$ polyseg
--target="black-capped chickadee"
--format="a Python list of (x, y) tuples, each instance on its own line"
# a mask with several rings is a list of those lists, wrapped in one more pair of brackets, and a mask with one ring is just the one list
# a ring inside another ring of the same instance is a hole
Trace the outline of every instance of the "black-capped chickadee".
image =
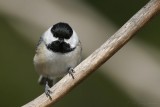
[(74, 78), (73, 74), (73, 68), (80, 63), (81, 59), (81, 55), (82, 49), (80, 41), (75, 31), (71, 28), (69, 24), (60, 22), (52, 26), (41, 36), (36, 48), (36, 53), (34, 57), (34, 65), (36, 70), (40, 75), (38, 82), (43, 85), (45, 85), (45, 92), (47, 96), (51, 98), (50, 95), (51, 91), (48, 89), (52, 86), (57, 82), (57, 80), (61, 78), (68, 73)]

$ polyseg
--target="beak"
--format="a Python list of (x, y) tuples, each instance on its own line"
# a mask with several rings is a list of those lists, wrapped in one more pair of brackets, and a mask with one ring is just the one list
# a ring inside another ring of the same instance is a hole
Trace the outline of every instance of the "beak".
[(59, 38), (59, 42), (62, 43), (64, 42), (64, 39), (63, 38)]

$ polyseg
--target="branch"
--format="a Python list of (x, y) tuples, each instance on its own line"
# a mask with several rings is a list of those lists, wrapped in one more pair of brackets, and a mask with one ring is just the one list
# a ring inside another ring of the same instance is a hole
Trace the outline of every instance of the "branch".
[(97, 69), (112, 56), (132, 38), (136, 32), (142, 28), (146, 23), (150, 21), (150, 19), (154, 16), (159, 12), (160, 12), (160, 0), (152, 0), (147, 4), (138, 12), (127, 22), (112, 36), (98, 49), (94, 52), (80, 64), (74, 69), (76, 72), (74, 74), (75, 79), (73, 79), (68, 75), (67, 75), (63, 78), (56, 84), (51, 88), (51, 90), (53, 93), (51, 94), (52, 100), (48, 99), (44, 93), (32, 101), (22, 106), (25, 107), (43, 107), (48, 106), (53, 104), (59, 100), (64, 96), (73, 88), (77, 85), (88, 76)]

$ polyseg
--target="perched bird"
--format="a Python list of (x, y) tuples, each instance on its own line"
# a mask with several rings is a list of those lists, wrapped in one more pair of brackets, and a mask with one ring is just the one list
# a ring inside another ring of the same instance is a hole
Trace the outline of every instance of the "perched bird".
[(81, 59), (81, 54), (82, 50), (81, 43), (76, 33), (71, 27), (69, 24), (61, 22), (58, 23), (52, 26), (41, 36), (36, 48), (36, 53), (33, 60), (34, 64), (36, 70), (40, 75), (38, 82), (43, 85), (45, 85), (45, 92), (47, 96), (51, 98), (50, 95), (51, 92), (49, 88), (53, 86), (58, 80), (68, 73), (74, 78), (73, 73), (74, 72), (73, 68), (80, 63)]

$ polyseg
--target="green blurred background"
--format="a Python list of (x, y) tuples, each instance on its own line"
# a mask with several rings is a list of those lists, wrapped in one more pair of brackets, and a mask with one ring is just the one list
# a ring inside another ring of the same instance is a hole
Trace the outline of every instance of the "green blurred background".
[[(0, 82), (0, 93), (1, 91), (0, 100), (0, 107), (17, 107), (21, 106), (35, 98), (43, 92), (43, 87), (39, 86), (37, 83), (38, 76), (34, 69), (32, 60), (35, 52), (35, 46), (36, 44), (24, 38), (21, 33), (17, 32), (9, 23), (11, 17), (7, 16), (3, 11), (0, 15), (0, 57), (0, 70), (1, 68), (0, 77), (1, 81)], [(136, 102), (115, 84), (110, 78), (105, 78), (100, 72), (100, 70), (95, 72), (63, 98), (62, 100), (56, 103), (54, 107), (83, 107), (81, 106), (88, 107), (143, 107)], [(94, 7), (102, 16), (110, 19), (116, 25), (120, 27), (134, 14), (143, 6), (149, 1), (147, 0), (119, 0), (121, 1), (113, 0), (100, 0), (102, 1), (94, 0), (85, 0), (81, 1), (87, 4)], [(135, 37), (135, 40), (141, 40), (145, 42), (150, 45), (152, 45), (159, 50), (160, 42), (159, 43), (160, 35), (159, 37), (160, 32), (159, 28), (160, 24), (160, 16), (157, 16), (146, 26), (136, 35), (141, 35)]]
[[(140, 0), (142, 1), (136, 0), (122, 0), (116, 1), (118, 0), (103, 0), (99, 1), (93, 0), (86, 0), (89, 4), (94, 6), (101, 14), (113, 21), (116, 25), (120, 27), (130, 18), (140, 9), (146, 4), (150, 1), (148, 0)], [(137, 35), (142, 35), (135, 38), (140, 39), (145, 42), (155, 46), (158, 47), (160, 46), (159, 38), (160, 30), (158, 30), (160, 25), (160, 15), (157, 15), (156, 17), (151, 20), (151, 22), (141, 30), (140, 31)]]

